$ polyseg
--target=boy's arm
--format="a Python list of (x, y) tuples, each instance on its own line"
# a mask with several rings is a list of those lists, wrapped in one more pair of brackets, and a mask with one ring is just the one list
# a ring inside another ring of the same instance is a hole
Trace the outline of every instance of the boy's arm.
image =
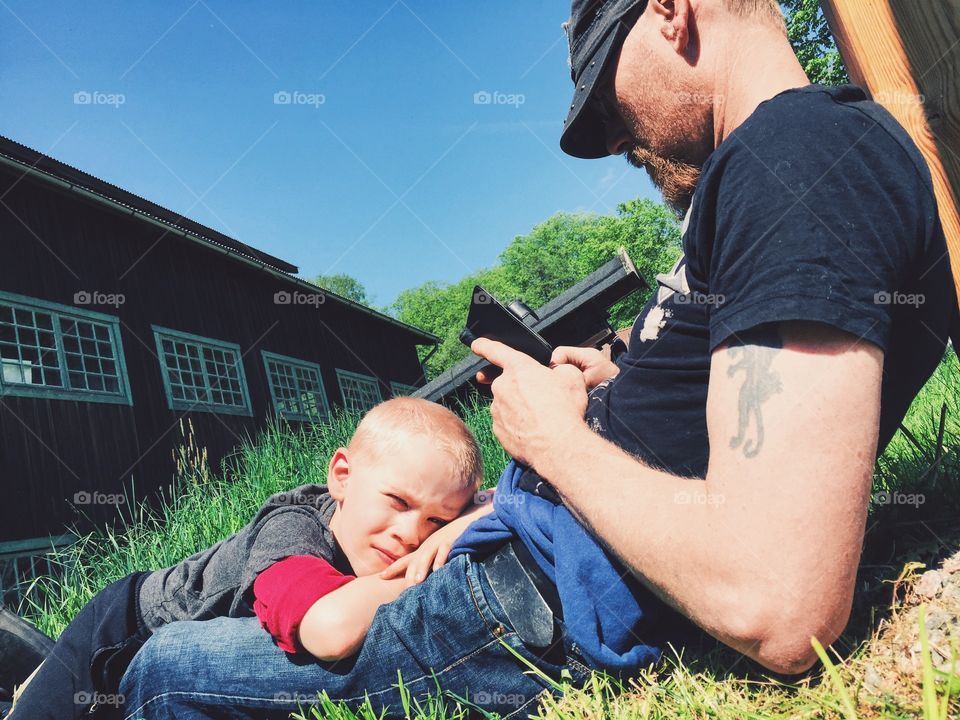
[(378, 608), (382, 605), (393, 601), (408, 587), (415, 583), (409, 581), (404, 577), (386, 580), (376, 576), (363, 576), (350, 582), (320, 598), (308, 610), (299, 626), (299, 643), (309, 652), (320, 660), (331, 661), (347, 657), (359, 651)]
[(492, 489), (477, 494), (484, 496), (485, 502), (473, 506), (456, 519), (427, 538), (416, 551), (399, 559), (377, 576), (360, 577), (320, 598), (308, 610), (299, 627), (299, 644), (320, 660), (331, 661), (352, 655), (360, 649), (379, 606), (393, 601), (407, 588), (422, 581), (431, 569), (435, 570), (445, 563), (449, 549), (470, 523), (492, 511)]

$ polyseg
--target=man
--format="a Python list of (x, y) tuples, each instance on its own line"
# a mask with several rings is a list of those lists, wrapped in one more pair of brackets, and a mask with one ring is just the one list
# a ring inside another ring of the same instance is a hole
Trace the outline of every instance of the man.
[(565, 152), (587, 158), (619, 153), (648, 170), (670, 204), (684, 212), (684, 256), (660, 284), (633, 328), (629, 352), (614, 366), (592, 351), (561, 347), (548, 369), (498, 343), (478, 339), (472, 349), (504, 369), (492, 385), (494, 430), (514, 459), (497, 488), (494, 512), (470, 528), (444, 567), (379, 611), (359, 655), (349, 664), (290, 663), (253, 624), (235, 620), (172, 624), (143, 647), (121, 686), (136, 717), (280, 716), (321, 689), (351, 704), (369, 700), (398, 712), (397, 670), (414, 696), (441, 688), (508, 717), (526, 715), (550, 684), (524, 672), (513, 651), (554, 678), (566, 669), (580, 683), (591, 667), (630, 672), (656, 658), (665, 641), (679, 638), (682, 617), (775, 672), (800, 673), (816, 661), (809, 639), (833, 643), (848, 620), (876, 457), (890, 439), (912, 398), (942, 357), (954, 295), (928, 170), (903, 130), (857, 89), (810, 86), (790, 47), (775, 0), (575, 0), (568, 29), (575, 93), (560, 143)]

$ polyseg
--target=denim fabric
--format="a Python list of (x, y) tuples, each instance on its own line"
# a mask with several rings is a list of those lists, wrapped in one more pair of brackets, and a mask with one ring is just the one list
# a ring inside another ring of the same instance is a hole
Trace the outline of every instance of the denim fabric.
[(459, 536), (449, 553), (450, 559), (463, 554), (484, 556), (510, 538), (517, 537), (526, 547), (541, 570), (556, 587), (569, 634), (592, 666), (616, 674), (632, 674), (661, 658), (664, 637), (674, 628), (667, 622), (674, 619), (669, 608), (624, 567), (573, 515), (567, 507), (522, 489), (521, 480), (530, 471), (512, 459), (500, 477), (493, 500), (494, 511), (476, 520)]
[(388, 716), (403, 715), (398, 687), (398, 670), (413, 699), (437, 693), (437, 686), (507, 718), (524, 716), (533, 711), (541, 694), (550, 690), (550, 684), (529, 671), (500, 641), (504, 642), (555, 680), (567, 669), (576, 685), (584, 683), (590, 672), (559, 621), (558, 641), (539, 654), (523, 645), (494, 596), (482, 567), (463, 554), (377, 611), (361, 651), (351, 658), (328, 664), (306, 656), (289, 656), (276, 647), (255, 618), (173, 623), (159, 630), (137, 654), (121, 684), (129, 719), (284, 718), (299, 705), (308, 706), (322, 689), (334, 700), (358, 706), (368, 697), (376, 710), (386, 709)]
[[(150, 632), (143, 623), (138, 610), (137, 599), (141, 584), (148, 573), (141, 572), (132, 574), (107, 586), (85, 605), (61, 634), (53, 648), (19, 698), (11, 716), (11, 720), (68, 720), (72, 718), (119, 718), (123, 711), (123, 697), (116, 694), (116, 687), (128, 664)], [(90, 712), (91, 707), (97, 708), (95, 713)]]

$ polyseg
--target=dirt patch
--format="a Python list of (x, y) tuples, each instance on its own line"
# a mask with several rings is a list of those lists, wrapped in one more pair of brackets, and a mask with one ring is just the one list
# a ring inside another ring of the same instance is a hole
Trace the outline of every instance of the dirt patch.
[(906, 566), (904, 575), (894, 585), (895, 598), (901, 588), (905, 591), (904, 599), (894, 607), (891, 617), (882, 621), (865, 654), (853, 663), (861, 680), (861, 701), (869, 705), (891, 699), (900, 704), (915, 704), (922, 696), (920, 621), (920, 607), (924, 606), (928, 646), (933, 667), (944, 673), (953, 672), (960, 681), (960, 551), (943, 562), (940, 567), (923, 571), (915, 564)]

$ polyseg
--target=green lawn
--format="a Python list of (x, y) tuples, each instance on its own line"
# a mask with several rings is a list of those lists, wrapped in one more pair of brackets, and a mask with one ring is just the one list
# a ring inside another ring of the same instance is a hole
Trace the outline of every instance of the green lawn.
[[(728, 649), (714, 647), (668, 656), (625, 687), (598, 673), (584, 690), (569, 689), (565, 698), (542, 709), (547, 717), (676, 718), (888, 718), (960, 716), (960, 675), (940, 672), (930, 663), (931, 653), (946, 643), (960, 649), (960, 633), (955, 622), (930, 640), (920, 635), (918, 599), (911, 591), (919, 562), (931, 567), (958, 550), (960, 506), (960, 371), (952, 350), (914, 403), (905, 421), (910, 437), (900, 432), (877, 464), (874, 494), (854, 610), (846, 633), (827, 653), (833, 659), (826, 674), (821, 667), (799, 681), (773, 677)], [(183, 427), (185, 441), (179, 452), (177, 481), (159, 512), (131, 508), (122, 531), (105, 531), (83, 536), (75, 546), (56, 555), (61, 576), (40, 578), (29, 591), (23, 612), (45, 632), (55, 637), (98, 588), (133, 571), (169, 565), (240, 529), (268, 495), (307, 482), (325, 483), (326, 462), (333, 449), (348, 440), (357, 418), (342, 414), (329, 425), (299, 431), (271, 426), (253, 442), (243, 444), (217, 474), (208, 470), (204, 451), (194, 444), (190, 426)], [(487, 409), (480, 404), (467, 410), (467, 422), (480, 441), (486, 466), (486, 486), (494, 485), (507, 459), (492, 434)], [(425, 707), (409, 707), (408, 717), (442, 718), (463, 716), (465, 709), (450, 699), (439, 697)], [(370, 708), (349, 709), (326, 702), (306, 715), (311, 718), (377, 717)], [(896, 657), (906, 636), (917, 669), (883, 659)], [(955, 620), (960, 604), (960, 589), (956, 608), (949, 606)], [(932, 617), (940, 598), (930, 598)], [(877, 691), (876, 673), (884, 676)], [(960, 569), (953, 578), (960, 587)], [(948, 405), (943, 424), (940, 411)]]

